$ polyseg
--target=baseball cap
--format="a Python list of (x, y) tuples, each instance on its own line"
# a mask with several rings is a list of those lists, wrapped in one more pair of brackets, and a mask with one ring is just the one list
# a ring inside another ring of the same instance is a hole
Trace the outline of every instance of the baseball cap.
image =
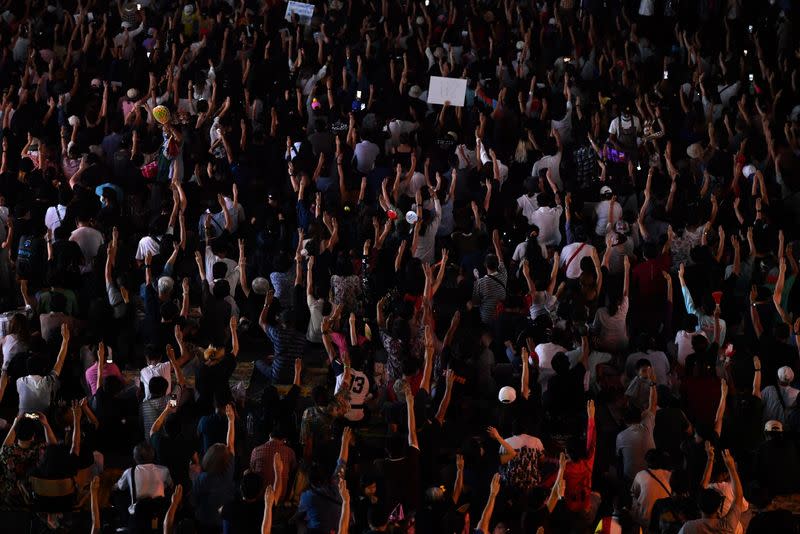
[(601, 195), (610, 194), (613, 192), (611, 188), (608, 186), (603, 186), (602, 188), (601, 186), (600, 193)]
[(794, 379), (794, 373), (792, 369), (788, 366), (784, 366), (780, 368), (777, 373), (778, 380), (782, 382), (792, 382)]
[(781, 422), (776, 420), (771, 420), (766, 422), (764, 428), (764, 432), (783, 432), (783, 427)]
[(751, 164), (750, 164), (743, 166), (742, 172), (743, 176), (748, 179), (755, 174), (757, 170), (755, 166)]
[(513, 403), (516, 398), (516, 392), (514, 388), (510, 386), (505, 386), (500, 389), (498, 395), (498, 399), (501, 403), (508, 404)]
[(409, 210), (405, 215), (405, 219), (407, 223), (412, 225), (416, 223), (418, 219), (417, 213), (413, 210)]
[(627, 234), (630, 232), (630, 228), (629, 224), (625, 221), (624, 220), (620, 220), (616, 222), (615, 227), (615, 231), (622, 234)]

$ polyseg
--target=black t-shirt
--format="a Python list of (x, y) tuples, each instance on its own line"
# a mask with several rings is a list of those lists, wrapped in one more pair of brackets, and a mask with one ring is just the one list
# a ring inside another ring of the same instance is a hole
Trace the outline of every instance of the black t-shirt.
[(215, 392), (227, 390), (228, 386), (228, 382), (236, 366), (236, 359), (232, 354), (228, 353), (215, 365), (201, 364), (196, 372), (196, 388), (200, 403), (210, 402)]
[(222, 510), (222, 516), (223, 522), (228, 524), (230, 532), (234, 532), (238, 534), (255, 534), (261, 532), (261, 525), (264, 513), (264, 504), (263, 499), (258, 498), (253, 502), (246, 502), (239, 499), (224, 506)]
[(150, 437), (150, 442), (155, 450), (157, 464), (167, 467), (175, 484), (182, 484), (185, 488), (189, 483), (189, 464), (195, 450), (194, 444), (188, 439), (182, 436), (169, 436), (162, 430)]
[(384, 460), (383, 468), (386, 496), (386, 505), (393, 510), (398, 504), (402, 504), (406, 516), (419, 508), (422, 490), (420, 480), (420, 450), (411, 446), (407, 446), (405, 454), (402, 458)]

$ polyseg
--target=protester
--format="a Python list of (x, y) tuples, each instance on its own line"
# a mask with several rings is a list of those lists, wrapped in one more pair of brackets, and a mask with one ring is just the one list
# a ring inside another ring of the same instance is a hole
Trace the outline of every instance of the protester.
[(741, 532), (782, 512), (800, 488), (799, 349), (800, 93), (800, 11), (793, 2), (605, 0), (469, 3), (446, 0), (172, 1), (5, 1), (0, 18), (0, 343), (3, 356), (0, 397), (2, 520), (8, 531), (38, 530), (25, 517), (62, 530), (152, 532), (493, 532), (589, 532), (640, 527), (652, 532)]

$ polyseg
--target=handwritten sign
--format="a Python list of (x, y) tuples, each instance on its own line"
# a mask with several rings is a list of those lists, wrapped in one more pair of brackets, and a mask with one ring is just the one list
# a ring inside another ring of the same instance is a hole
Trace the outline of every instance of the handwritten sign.
[(291, 22), (293, 14), (297, 14), (300, 24), (306, 25), (310, 24), (314, 12), (315, 6), (311, 4), (290, 0), (287, 5), (285, 20)]
[(431, 76), (427, 100), (428, 104), (444, 104), (447, 100), (452, 106), (463, 107), (465, 103), (467, 80), (458, 78), (450, 78)]

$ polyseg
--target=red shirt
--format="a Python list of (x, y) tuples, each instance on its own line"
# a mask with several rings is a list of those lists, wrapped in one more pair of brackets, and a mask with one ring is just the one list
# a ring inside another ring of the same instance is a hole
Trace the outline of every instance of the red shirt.
[(592, 475), (596, 446), (596, 431), (594, 417), (588, 421), (587, 436), (587, 456), (581, 460), (575, 461), (567, 461), (564, 474), (565, 486), (565, 499), (567, 508), (571, 511), (575, 512), (588, 510), (590, 503), (590, 499), (592, 480)]
[(669, 272), (671, 267), (671, 255), (666, 253), (635, 266), (632, 271), (632, 278), (633, 286), (638, 299), (657, 297), (665, 298), (666, 290), (665, 281), (661, 271)]

